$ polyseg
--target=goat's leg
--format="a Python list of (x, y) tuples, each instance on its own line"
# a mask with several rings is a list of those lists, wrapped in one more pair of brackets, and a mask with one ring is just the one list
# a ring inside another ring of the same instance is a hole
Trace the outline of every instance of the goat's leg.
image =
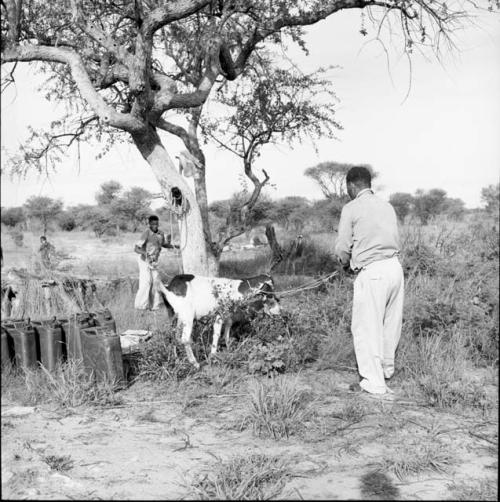
[(213, 337), (211, 351), (211, 355), (212, 355), (216, 354), (219, 340), (222, 328), (223, 322), (222, 318), (219, 316), (217, 316), (214, 322), (213, 329)]
[(192, 320), (182, 322), (182, 336), (181, 340), (185, 348), (187, 357), (190, 363), (198, 369), (200, 368), (200, 364), (197, 361), (193, 353), (191, 344), (192, 342), (191, 338), (192, 334), (193, 324), (193, 320)]
[(228, 319), (224, 327), (224, 336), (227, 350), (228, 348), (229, 350), (230, 342), (230, 332), (232, 325), (232, 319)]

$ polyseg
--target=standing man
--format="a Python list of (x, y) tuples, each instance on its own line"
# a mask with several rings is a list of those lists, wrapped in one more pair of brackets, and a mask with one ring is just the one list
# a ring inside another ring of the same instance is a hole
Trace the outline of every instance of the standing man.
[(351, 327), (356, 358), (361, 381), (350, 386), (350, 390), (365, 391), (372, 394), (393, 393), (386, 385), (385, 380), (391, 378), (394, 373), (394, 357), (401, 333), (404, 290), (403, 270), (398, 258), (399, 250), (399, 240), (396, 215), (392, 205), (375, 196), (371, 188), (371, 173), (366, 167), (357, 166), (350, 169), (346, 176), (347, 191), (352, 200), (342, 209), (335, 252), (343, 265), (349, 264), (357, 274), (354, 284), (352, 319)]
[(138, 258), (139, 272), (139, 286), (135, 301), (135, 308), (143, 310), (158, 310), (161, 299), (159, 293), (154, 285), (156, 280), (158, 280), (158, 261), (162, 246), (166, 248), (172, 247), (165, 237), (165, 235), (159, 228), (159, 218), (155, 215), (151, 215), (148, 219), (149, 228), (142, 234), (140, 240), (135, 244), (134, 251), (139, 254)]

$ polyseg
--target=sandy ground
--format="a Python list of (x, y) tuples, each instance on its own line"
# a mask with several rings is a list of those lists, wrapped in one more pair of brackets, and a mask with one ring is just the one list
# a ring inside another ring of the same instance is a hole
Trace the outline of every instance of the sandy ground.
[[(278, 455), (289, 464), (291, 474), (279, 497), (291, 499), (386, 499), (373, 487), (366, 487), (365, 477), (376, 470), (386, 473), (392, 484), (392, 498), (407, 500), (455, 500), (457, 484), (497, 483), (497, 439), (498, 421), (495, 413), (470, 415), (443, 412), (400, 398), (387, 402), (350, 393), (347, 386), (354, 378), (351, 373), (307, 370), (299, 375), (297, 382), (311, 393), (316, 414), (314, 421), (303, 423), (303, 431), (287, 439), (277, 440), (255, 436), (250, 428), (240, 428), (245, 416), (246, 398), (237, 387), (214, 394), (193, 391), (170, 394), (151, 384), (136, 384), (121, 392), (124, 403), (116, 407), (58, 410), (45, 407), (15, 410), (14, 403), (2, 402), (2, 499), (139, 499), (144, 500), (190, 498), (193, 479), (211, 470), (218, 457), (223, 460), (233, 455), (247, 456), (251, 453)], [(428, 470), (399, 479), (384, 464), (384, 460), (411, 453), (414, 446), (430, 443), (443, 448), (448, 458), (443, 471)], [(68, 470), (61, 472), (50, 468), (44, 460), (49, 455), (68, 456), (73, 462)], [(363, 409), (363, 416), (351, 419), (341, 413), (348, 404)], [(495, 394), (499, 389), (493, 386), (490, 391)]]

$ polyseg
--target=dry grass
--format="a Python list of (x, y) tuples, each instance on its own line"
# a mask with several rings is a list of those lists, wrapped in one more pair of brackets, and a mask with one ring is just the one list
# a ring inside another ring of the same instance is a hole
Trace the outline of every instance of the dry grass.
[(43, 367), (36, 369), (25, 369), (7, 368), (2, 370), (2, 395), (25, 405), (35, 405), (52, 403), (58, 406), (71, 408), (83, 405), (98, 405), (121, 404), (121, 398), (115, 391), (115, 383), (106, 380), (95, 381), (93, 375), (88, 373), (79, 361), (70, 360), (58, 366), (54, 372), (49, 372)]
[(388, 451), (387, 455), (380, 463), (380, 470), (383, 472), (390, 472), (394, 474), (401, 480), (411, 476), (415, 476), (427, 471), (445, 472), (453, 462), (453, 455), (446, 448), (446, 447), (436, 440), (422, 441), (409, 441), (397, 446), (394, 450)]
[(279, 496), (290, 473), (287, 462), (281, 457), (258, 454), (250, 454), (242, 456), (234, 456), (225, 461), (218, 459), (216, 463), (212, 464), (207, 473), (200, 476), (190, 484), (190, 492), (201, 500), (269, 500)]
[(244, 420), (244, 426), (251, 426), (254, 432), (258, 435), (270, 436), (277, 440), (285, 438), (300, 431), (312, 415), (310, 393), (298, 388), (298, 379), (284, 376), (270, 379), (269, 381), (257, 380), (250, 384), (249, 389), (248, 407), (247, 414)]
[(494, 501), (498, 500), (498, 477), (494, 478), (479, 479), (466, 482), (464, 481), (460, 482), (456, 481), (447, 486), (452, 493), (452, 497), (448, 500), (465, 501)]

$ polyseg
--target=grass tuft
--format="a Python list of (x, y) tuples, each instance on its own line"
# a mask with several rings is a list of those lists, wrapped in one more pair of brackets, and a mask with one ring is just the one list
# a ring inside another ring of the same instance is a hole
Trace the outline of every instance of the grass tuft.
[(276, 440), (286, 438), (302, 429), (306, 421), (312, 416), (310, 408), (311, 399), (310, 393), (297, 388), (298, 384), (297, 378), (292, 380), (285, 377), (272, 378), (269, 382), (257, 381), (250, 385), (249, 394), (248, 412), (244, 420), (244, 425), (250, 425), (256, 435), (267, 435), (272, 437)]
[(208, 473), (199, 477), (191, 484), (191, 492), (202, 500), (267, 500), (277, 497), (281, 492), (290, 473), (287, 463), (283, 458), (275, 456), (269, 456), (261, 454), (252, 454), (243, 456), (233, 456), (224, 462), (220, 459), (212, 465)]
[(62, 456), (51, 455), (43, 457), (44, 462), (53, 470), (60, 472), (65, 472), (70, 470), (73, 468), (74, 462), (70, 456)]
[(417, 475), (423, 472), (430, 471), (445, 472), (454, 459), (441, 443), (437, 442), (425, 441), (427, 442), (414, 442), (399, 446), (395, 450), (390, 452), (380, 465), (380, 470), (390, 472), (394, 474), (401, 480), (411, 476)]

